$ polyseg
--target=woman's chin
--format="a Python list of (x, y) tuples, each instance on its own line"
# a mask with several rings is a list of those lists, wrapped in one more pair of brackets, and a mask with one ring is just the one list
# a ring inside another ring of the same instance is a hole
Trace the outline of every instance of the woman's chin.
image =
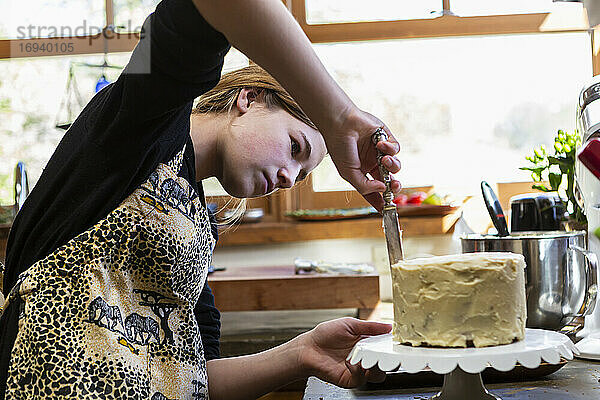
[(264, 194), (258, 194), (254, 193), (254, 191), (248, 188), (234, 187), (223, 187), (223, 188), (227, 194), (233, 197), (242, 199), (243, 198), (248, 198), (259, 197), (263, 195)]

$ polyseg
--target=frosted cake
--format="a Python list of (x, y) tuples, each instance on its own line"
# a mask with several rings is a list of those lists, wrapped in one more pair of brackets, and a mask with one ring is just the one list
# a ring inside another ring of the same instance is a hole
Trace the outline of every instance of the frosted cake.
[(464, 347), (483, 347), (510, 343), (524, 338), (526, 317), (525, 278), (525, 262), (523, 255), (511, 253), (490, 252), (488, 253), (472, 253), (414, 259), (400, 262), (392, 266), (392, 274), (394, 313), (394, 325), (393, 334), (395, 342), (406, 343), (416, 346)]

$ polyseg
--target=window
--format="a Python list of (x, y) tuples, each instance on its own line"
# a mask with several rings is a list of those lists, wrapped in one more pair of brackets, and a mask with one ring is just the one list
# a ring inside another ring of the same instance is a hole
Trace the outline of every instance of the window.
[[(402, 145), (401, 159), (403, 166), (398, 178), (407, 186), (432, 185), (466, 190), (477, 186), (482, 179), (493, 181), (529, 180), (529, 176), (518, 169), (533, 147), (543, 143), (550, 145), (558, 128), (573, 131), (575, 124), (575, 109), (579, 90), (592, 73), (589, 37), (587, 33), (488, 36), (360, 42), (315, 45), (316, 51), (332, 75), (359, 106), (381, 118), (390, 128)], [(313, 183), (315, 191), (348, 190), (349, 185), (341, 180), (330, 161), (322, 164), (313, 174)]]
[(9, 0), (3, 0), (0, 4), (0, 38), (11, 39), (21, 39), (37, 37), (51, 37), (80, 36), (99, 33), (105, 25), (104, 0), (85, 0), (76, 2), (61, 0), (55, 1), (47, 0), (35, 1), (33, 5), (31, 1)]
[[(100, 54), (95, 56), (49, 57), (26, 59), (0, 60), (0, 144), (0, 160), (0, 204), (10, 204), (14, 203), (13, 192), (14, 167), (18, 161), (25, 161), (31, 189), (38, 179), (41, 172), (65, 131), (55, 128), (58, 123), (70, 122), (66, 107), (72, 108), (72, 116), (76, 116), (95, 93), (95, 86), (103, 70), (89, 65), (101, 65), (104, 59)], [(233, 50), (226, 56), (225, 71), (242, 67), (248, 63), (247, 58), (237, 50)], [(129, 53), (109, 54), (107, 61), (110, 65), (125, 66), (130, 57)], [(104, 73), (109, 81), (115, 80), (121, 69), (106, 69)], [(71, 67), (76, 83), (76, 88), (66, 89)], [(219, 186), (209, 186), (208, 194), (219, 193)], [(75, 99), (75, 94), (82, 98), (81, 106)], [(68, 104), (63, 104), (68, 98)]]
[(365, 21), (381, 21), (432, 18), (439, 16), (443, 3), (439, 0), (405, 1), (373, 0), (369, 1), (359, 0), (306, 0), (306, 15), (307, 23), (313, 24), (339, 23)]
[(451, 0), (450, 4), (452, 12), (460, 16), (475, 16), (492, 15), (515, 14), (540, 13), (550, 12), (559, 10), (582, 9), (582, 3), (555, 2), (552, 0), (529, 0), (525, 1), (519, 0), (504, 0), (500, 1), (492, 0)]
[[(96, 83), (101, 73), (100, 69), (88, 67), (83, 64), (102, 64), (103, 56), (78, 56), (76, 57), (58, 57), (0, 61), (0, 144), (0, 160), (0, 204), (10, 204), (14, 202), (12, 188), (14, 168), (18, 161), (25, 161), (31, 189), (39, 177), (44, 166), (62, 137), (64, 130), (57, 129), (55, 125), (65, 120), (66, 116), (65, 109), (60, 107), (67, 94), (66, 89), (69, 71), (72, 66), (77, 87), (73, 89), (80, 95), (84, 104), (93, 96)], [(110, 64), (125, 65), (128, 55), (110, 55), (108, 60)], [(82, 109), (74, 100), (70, 105), (75, 115)], [(106, 70), (108, 80), (116, 78), (117, 71)]]
[(114, 12), (114, 24), (118, 32), (139, 32), (144, 21), (155, 9), (160, 0), (113, 0)]

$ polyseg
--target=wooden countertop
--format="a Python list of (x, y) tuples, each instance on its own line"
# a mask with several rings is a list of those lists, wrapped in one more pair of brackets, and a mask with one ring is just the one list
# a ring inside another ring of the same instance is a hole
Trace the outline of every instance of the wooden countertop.
[(294, 265), (283, 266), (247, 267), (229, 268), (225, 271), (217, 271), (209, 275), (208, 281), (215, 297), (215, 304), (220, 311), (296, 310), (307, 309), (358, 308), (362, 317), (366, 318), (379, 302), (379, 278), (377, 274), (354, 275), (312, 274), (294, 274)]

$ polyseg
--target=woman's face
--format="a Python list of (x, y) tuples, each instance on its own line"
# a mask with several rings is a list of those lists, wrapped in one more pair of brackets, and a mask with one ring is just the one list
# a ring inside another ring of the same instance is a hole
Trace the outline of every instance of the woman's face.
[(297, 182), (305, 178), (321, 161), (326, 153), (325, 143), (320, 133), (280, 108), (268, 109), (260, 99), (260, 95), (250, 89), (243, 89), (233, 110), (237, 113), (232, 119), (228, 132), (223, 132), (220, 142), (222, 169), (221, 184), (230, 195), (241, 198), (263, 196), (279, 188), (290, 188)]

